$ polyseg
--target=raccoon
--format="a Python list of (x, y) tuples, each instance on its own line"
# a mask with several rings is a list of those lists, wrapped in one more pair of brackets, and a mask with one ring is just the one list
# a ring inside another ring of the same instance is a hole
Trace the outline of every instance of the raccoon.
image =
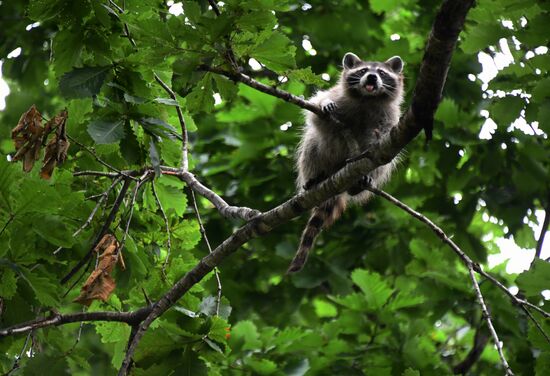
[[(296, 167), (298, 172), (297, 183), (298, 191), (307, 190), (324, 180), (345, 165), (346, 161), (362, 152), (397, 125), (401, 113), (400, 106), (402, 102), (404, 88), (402, 71), (404, 63), (400, 56), (395, 56), (384, 62), (364, 61), (352, 53), (346, 53), (342, 60), (343, 69), (336, 85), (325, 91), (319, 91), (309, 101), (319, 105), (327, 116), (323, 117), (307, 111), (304, 131), (297, 150)], [(299, 248), (289, 268), (288, 273), (300, 271), (303, 267), (315, 239), (320, 232), (334, 223), (342, 214), (349, 202), (363, 204), (370, 198), (371, 193), (363, 189), (365, 183), (378, 187), (382, 185), (389, 179), (396, 162), (395, 160), (372, 171), (346, 192), (338, 195), (324, 202), (312, 210), (311, 215), (303, 232)]]

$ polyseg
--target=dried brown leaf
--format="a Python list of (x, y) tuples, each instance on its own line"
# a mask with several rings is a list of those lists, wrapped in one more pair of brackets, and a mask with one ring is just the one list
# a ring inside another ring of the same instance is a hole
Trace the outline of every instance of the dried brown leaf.
[(114, 235), (106, 233), (93, 250), (98, 254), (99, 262), (96, 269), (92, 272), (82, 287), (80, 295), (74, 299), (74, 302), (89, 306), (93, 300), (100, 300), (107, 301), (110, 295), (114, 291), (116, 285), (115, 281), (110, 274), (119, 261), (123, 270), (125, 269), (121, 253), (119, 253), (119, 249), (120, 245)]
[(44, 129), (44, 133), (43, 142), (51, 130), (55, 129), (55, 133), (54, 135), (47, 145), (40, 175), (44, 179), (50, 179), (55, 165), (59, 166), (67, 159), (67, 152), (70, 145), (69, 141), (67, 139), (65, 131), (65, 127), (68, 114), (66, 110), (62, 110), (60, 114), (56, 116), (47, 122)]
[(41, 124), (42, 120), (42, 116), (33, 104), (30, 109), (23, 114), (15, 128), (13, 128), (11, 136), (15, 146), (16, 152), (13, 158), (14, 161), (23, 160), (23, 170), (27, 172), (31, 171), (34, 163), (39, 157), (44, 129)]
[(81, 289), (81, 294), (73, 301), (88, 306), (95, 300), (107, 301), (110, 295), (114, 290), (116, 286), (114, 279), (105, 271), (98, 268), (92, 272)]

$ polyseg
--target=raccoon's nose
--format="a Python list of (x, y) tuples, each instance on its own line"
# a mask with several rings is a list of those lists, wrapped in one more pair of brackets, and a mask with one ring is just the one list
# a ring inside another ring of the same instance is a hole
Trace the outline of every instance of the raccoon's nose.
[(366, 80), (367, 85), (375, 85), (377, 82), (377, 78), (376, 74), (368, 74)]

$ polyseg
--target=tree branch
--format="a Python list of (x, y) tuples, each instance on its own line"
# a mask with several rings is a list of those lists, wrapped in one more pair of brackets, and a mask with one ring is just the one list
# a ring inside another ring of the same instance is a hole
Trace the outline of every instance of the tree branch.
[(503, 367), (504, 367), (506, 376), (513, 376), (514, 374), (511, 369), (504, 355), (503, 350), (503, 346), (494, 327), (490, 313), (486, 305), (478, 283), (476, 279), (475, 272), (471, 263), (467, 265), (470, 277), (476, 293), (477, 298), (482, 310), (483, 314), (485, 318), (490, 332), (492, 336)]
[[(193, 190), (189, 189), (191, 195), (193, 207), (197, 220), (201, 234), (205, 241), (208, 250), (211, 255), (212, 252), (212, 248), (204, 227), (198, 207), (196, 198)], [(222, 286), (220, 277), (218, 267), (214, 268), (215, 277), (217, 284), (217, 292), (216, 307), (215, 314), (219, 316), (219, 310), (221, 301), (222, 291)]]
[(322, 117), (327, 116), (322, 111), (320, 107), (302, 98), (285, 91), (272, 86), (270, 86), (255, 80), (247, 75), (243, 73), (225, 70), (221, 68), (204, 65), (200, 65), (199, 69), (224, 76), (235, 82), (240, 82), (257, 90), (284, 100), (290, 103), (292, 103), (302, 108), (310, 111)]
[[(175, 106), (181, 128), (182, 140), (182, 158), (181, 167), (183, 171), (188, 171), (188, 136), (187, 129), (182, 110), (179, 103)], [(155, 72), (153, 77), (177, 104), (177, 99), (176, 95), (172, 89), (165, 83), (161, 79)]]
[(465, 375), (479, 359), (485, 348), (488, 342), (489, 337), (482, 328), (481, 326), (476, 329), (473, 341), (473, 344), (471, 349), (463, 361), (462, 361), (453, 367), (453, 374), (461, 374)]
[(536, 260), (540, 258), (545, 237), (550, 221), (550, 197), (549, 195), (547, 205), (545, 209), (545, 215), (542, 226), (541, 227), (541, 232), (536, 246), (535, 253), (534, 257), (531, 263), (530, 268), (532, 268)]
[(107, 232), (117, 213), (123, 200), (130, 185), (131, 180), (127, 178), (124, 182), (120, 192), (119, 193), (107, 218), (102, 227), (91, 246), (89, 251), (61, 281), (62, 284), (66, 283), (74, 274), (78, 272), (82, 266), (84, 266), (93, 254), (93, 250), (97, 244), (101, 239)]
[(58, 326), (71, 323), (90, 321), (100, 321), (123, 322), (131, 325), (135, 325), (142, 321), (151, 311), (153, 306), (151, 305), (134, 311), (126, 312), (110, 312), (106, 311), (90, 312), (83, 312), (67, 314), (62, 314), (54, 312), (48, 317), (33, 320), (18, 324), (4, 329), (0, 329), (0, 338), (10, 335), (26, 333), (39, 328), (43, 328), (53, 326)]
[[(241, 219), (247, 221), (261, 213), (260, 211), (246, 207), (231, 206), (218, 195), (198, 181), (192, 173), (177, 168), (166, 166), (161, 166), (161, 174), (174, 176), (187, 183), (195, 192), (209, 200), (224, 218), (237, 219)], [(97, 176), (113, 178), (118, 178), (121, 174), (113, 172), (91, 171), (88, 170), (75, 173), (74, 176)], [(153, 168), (147, 168), (142, 170), (129, 170), (121, 171), (125, 174), (124, 176), (128, 175), (133, 177), (138, 176), (147, 171), (152, 172)]]
[[(133, 355), (141, 338), (152, 322), (161, 315), (189, 290), (191, 286), (197, 283), (226, 257), (251, 238), (269, 232), (275, 227), (350, 187), (359, 177), (379, 166), (389, 162), (419, 133), (422, 128), (427, 126), (426, 119), (433, 119), (433, 114), (439, 102), (454, 48), (468, 11), (473, 4), (473, 0), (445, 0), (437, 14), (427, 45), (420, 72), (413, 96), (412, 105), (393, 130), (371, 150), (376, 151), (376, 155), (370, 150), (363, 158), (350, 163), (313, 189), (298, 195), (266, 213), (259, 215), (239, 229), (202, 260), (170, 289), (155, 305), (153, 310), (141, 324), (129, 346), (125, 358), (119, 371), (119, 376), (126, 375)], [(299, 105), (317, 114), (317, 108), (300, 98), (260, 83), (240, 74), (230, 72), (229, 78), (242, 82), (259, 90)]]
[[(486, 276), (485, 272), (481, 273), (481, 269), (479, 265), (473, 262), (466, 253), (459, 248), (443, 231), (441, 228), (436, 225), (429, 219), (387, 193), (369, 186), (368, 190), (377, 195), (385, 199), (400, 208), (427, 225), (434, 233), (456, 253), (463, 262), (467, 268), (479, 303), (498, 352), (502, 364), (507, 375), (514, 375), (503, 353), (502, 344), (494, 327), (490, 313), (486, 305), (478, 283), (475, 276), (475, 271)], [(504, 287), (507, 292), (509, 290)]]

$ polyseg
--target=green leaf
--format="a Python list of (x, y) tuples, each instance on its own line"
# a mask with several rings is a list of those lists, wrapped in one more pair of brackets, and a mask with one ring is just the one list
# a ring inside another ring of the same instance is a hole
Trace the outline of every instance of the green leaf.
[(83, 48), (82, 30), (78, 27), (74, 29), (73, 28), (64, 30), (58, 32), (53, 40), (53, 45), (55, 68), (56, 74), (59, 75), (68, 71), (77, 63)]
[(160, 176), (161, 174), (161, 162), (159, 153), (157, 149), (156, 142), (152, 139), (149, 144), (149, 155), (151, 162), (155, 172), (155, 176)]
[(191, 350), (191, 346), (187, 346), (182, 358), (181, 365), (175, 369), (177, 375), (190, 376), (208, 376), (208, 370), (206, 365), (204, 361), (198, 357), (197, 353)]
[(240, 17), (237, 21), (237, 25), (241, 30), (253, 32), (257, 30), (262, 29), (272, 30), (276, 24), (277, 20), (274, 14), (269, 10), (260, 10), (256, 11), (252, 11)]
[(322, 318), (333, 317), (337, 316), (338, 311), (334, 305), (326, 301), (318, 299), (317, 299), (312, 303), (314, 303), (315, 311), (318, 317)]
[(377, 310), (382, 307), (391, 295), (393, 292), (392, 288), (383, 280), (379, 274), (370, 272), (362, 269), (357, 269), (352, 272), (351, 277), (353, 281), (363, 292), (370, 308)]
[(33, 376), (43, 374), (46, 372), (51, 375), (65, 375), (69, 374), (68, 371), (67, 358), (62, 356), (49, 356), (42, 352), (40, 352), (32, 357), (24, 357), (25, 361), (21, 362), (24, 364), (23, 375), (28, 376)]
[(262, 345), (259, 339), (259, 334), (255, 325), (252, 321), (246, 320), (238, 323), (231, 328), (230, 344), (241, 340), (244, 342), (243, 349), (246, 350), (253, 350), (258, 348)]
[(406, 0), (370, 0), (369, 3), (371, 8), (373, 12), (377, 13), (388, 12), (397, 9), (401, 6), (405, 5), (408, 1)]
[(28, 13), (30, 18), (36, 21), (44, 21), (54, 17), (61, 13), (63, 9), (65, 4), (65, 0), (33, 0), (29, 2)]
[(45, 276), (39, 275), (35, 272), (30, 272), (26, 270), (22, 270), (23, 274), (26, 280), (35, 293), (35, 296), (38, 301), (46, 307), (56, 307), (58, 303), (58, 297), (59, 289), (57, 285), (53, 283), (51, 278)]
[(102, 343), (116, 343), (120, 341), (126, 342), (130, 333), (130, 329), (127, 325), (123, 323), (113, 322), (95, 322), (95, 329), (100, 336)]
[(74, 239), (72, 235), (73, 230), (67, 227), (67, 226), (60, 216), (46, 215), (33, 221), (33, 231), (52, 244), (56, 246), (61, 246), (65, 248), (70, 248), (74, 243)]
[(159, 180), (156, 186), (157, 193), (165, 211), (168, 211), (169, 209), (173, 209), (177, 215), (181, 217), (184, 214), (187, 207), (187, 199), (184, 193), (182, 188), (175, 187), (170, 185), (165, 185), (163, 180)]
[(491, 117), (501, 126), (506, 127), (520, 116), (520, 111), (524, 108), (525, 104), (525, 100), (517, 96), (508, 96), (498, 99), (490, 108)]
[(538, 81), (532, 93), (532, 98), (533, 102), (541, 103), (542, 102), (546, 99), (550, 98), (550, 78), (545, 78)]
[(124, 120), (119, 120), (97, 119), (90, 122), (87, 129), (89, 134), (96, 143), (101, 144), (109, 144), (117, 142), (124, 138), (125, 135), (124, 130)]
[(148, 117), (150, 118), (142, 118), (138, 119), (138, 121), (148, 133), (158, 136), (162, 138), (169, 138), (173, 139), (177, 138), (181, 138), (177, 132), (177, 130), (169, 124), (165, 122), (161, 119)]
[(531, 269), (523, 272), (516, 278), (516, 282), (521, 291), (530, 297), (540, 297), (541, 291), (549, 289), (548, 278), (550, 274), (550, 263), (537, 259)]
[(323, 80), (320, 76), (315, 74), (311, 69), (311, 67), (307, 67), (305, 68), (292, 70), (286, 74), (290, 80), (298, 80), (306, 84), (321, 86), (326, 86), (327, 82)]
[(538, 376), (545, 376), (550, 368), (550, 352), (544, 352), (540, 354), (536, 360), (535, 375)]
[(2, 268), (0, 272), (1, 277), (0, 278), (0, 297), (7, 299), (12, 298), (15, 294), (17, 290), (17, 280), (15, 272), (11, 269)]
[(145, 159), (143, 151), (132, 126), (131, 122), (128, 120), (124, 122), (124, 138), (120, 144), (120, 151), (125, 160), (130, 164), (140, 165)]
[(255, 47), (251, 54), (255, 58), (270, 69), (276, 71), (283, 71), (289, 69), (293, 69), (296, 65), (294, 56), (295, 54), (296, 48), (286, 36), (279, 32), (273, 32), (270, 37)]
[(161, 104), (172, 106), (179, 106), (178, 101), (170, 98), (155, 98), (154, 101)]
[(191, 250), (197, 245), (201, 238), (201, 234), (200, 232), (198, 223), (196, 221), (186, 220), (182, 220), (177, 225), (172, 228), (172, 233), (175, 238), (181, 240), (182, 242), (180, 246), (182, 250)]
[(206, 74), (196, 85), (194, 89), (191, 92), (186, 98), (187, 103), (188, 107), (191, 112), (212, 112), (214, 105), (214, 101), (212, 89), (212, 78), (211, 74)]
[(111, 68), (110, 66), (106, 66), (102, 67), (90, 67), (76, 68), (62, 76), (59, 83), (59, 88), (63, 96), (70, 98), (82, 98), (97, 95), (101, 89), (107, 75)]
[(257, 360), (253, 358), (248, 358), (246, 361), (246, 365), (253, 369), (256, 374), (263, 375), (271, 375), (277, 371), (277, 365), (273, 361), (266, 359), (261, 359)]
[(421, 376), (420, 372), (411, 368), (407, 368), (402, 374), (402, 376)]

